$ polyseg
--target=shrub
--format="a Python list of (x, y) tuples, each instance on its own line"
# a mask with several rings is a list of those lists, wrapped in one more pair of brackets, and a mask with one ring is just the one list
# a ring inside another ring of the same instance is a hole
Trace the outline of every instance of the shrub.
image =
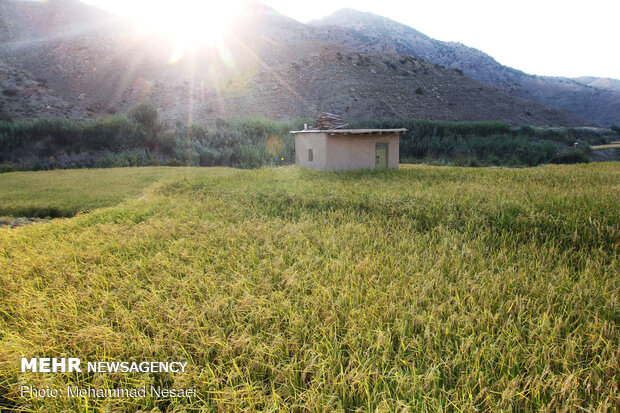
[(175, 158), (187, 166), (199, 166), (200, 162), (200, 156), (197, 150), (190, 144), (184, 145), (177, 148), (175, 152)]
[(558, 154), (552, 159), (551, 158), (551, 163), (560, 164), (568, 164), (585, 163), (589, 163), (590, 159), (587, 154), (582, 151), (578, 150), (569, 150), (569, 151)]
[(2, 165), (0, 165), (0, 173), (2, 173), (15, 172), (16, 170), (12, 165), (4, 164)]
[(218, 149), (212, 148), (201, 148), (199, 151), (200, 166), (218, 166), (229, 165), (231, 161), (232, 150), (225, 148)]
[(95, 161), (94, 166), (99, 168), (118, 167), (141, 166), (148, 166), (152, 161), (145, 149), (133, 149), (118, 153), (114, 153), (110, 151), (107, 151)]
[(468, 156), (464, 157), (458, 156), (459, 157), (455, 158), (454, 164), (457, 166), (473, 167), (477, 167), (481, 166), (481, 164), (477, 157)]
[(179, 160), (175, 158), (168, 160), (165, 165), (168, 166), (172, 167), (176, 167), (185, 166), (184, 163)]
[(148, 103), (143, 102), (134, 106), (128, 113), (128, 117), (132, 119), (142, 125), (148, 129), (153, 128), (156, 124), (158, 120), (158, 116), (157, 109), (152, 105)]
[(157, 144), (157, 135), (165, 129), (165, 124), (158, 119), (158, 113), (156, 108), (152, 105), (148, 103), (143, 102), (134, 106), (128, 113), (128, 117), (138, 123), (142, 128), (144, 132), (142, 137), (144, 140), (142, 143), (153, 150)]
[(238, 145), (233, 148), (233, 153), (237, 166), (244, 168), (256, 168), (267, 164), (269, 157), (267, 152), (264, 146), (250, 145), (241, 144), (243, 145)]
[(94, 166), (97, 168), (107, 168), (114, 167), (114, 154), (109, 151), (105, 151), (100, 157), (95, 160)]

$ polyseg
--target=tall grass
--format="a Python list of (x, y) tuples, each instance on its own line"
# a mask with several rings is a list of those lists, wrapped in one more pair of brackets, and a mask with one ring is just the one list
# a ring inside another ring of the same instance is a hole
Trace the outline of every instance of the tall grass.
[[(279, 121), (257, 118), (218, 120), (211, 125), (178, 123), (169, 125), (152, 117), (157, 113), (152, 107), (149, 113), (127, 117), (119, 115), (100, 119), (77, 121), (62, 119), (37, 119), (29, 121), (0, 121), (0, 164), (5, 164), (0, 170), (23, 169), (52, 169), (56, 168), (173, 165), (196, 166), (232, 166), (247, 168), (294, 163), (294, 140), (288, 131), (301, 129), (304, 123), (313, 124), (311, 119)], [(606, 143), (615, 132), (589, 129), (513, 127), (501, 122), (444, 122), (409, 119), (370, 119), (351, 123), (354, 128), (404, 128), (408, 130), (401, 138), (400, 154), (402, 162), (430, 162), (472, 166), (483, 165), (535, 165), (552, 162), (563, 163), (565, 158), (556, 156), (557, 152), (577, 142), (585, 149), (577, 155), (587, 161), (589, 143)]]
[[(579, 156), (584, 162), (590, 161), (587, 155), (590, 143), (605, 142), (616, 133), (610, 130), (600, 130), (589, 128), (536, 128), (528, 126), (512, 127), (502, 122), (451, 122), (405, 119), (370, 119), (354, 123), (354, 127), (367, 128), (391, 128), (404, 127), (408, 131), (401, 137), (400, 150), (401, 162), (430, 162), (449, 163), (468, 166), (491, 165), (523, 165), (532, 166), (544, 163), (564, 163)], [(584, 150), (577, 151), (578, 155), (568, 159), (562, 156), (557, 156), (567, 145), (571, 146), (578, 141)]]
[[(618, 276), (620, 244), (620, 167), (615, 163), (521, 169), (501, 169), (410, 166), (398, 170), (325, 173), (292, 167), (254, 170), (221, 177), (189, 177), (152, 186), (141, 198), (65, 220), (14, 229), (0, 229), (0, 391), (3, 404), (28, 411), (158, 410), (251, 411), (501, 411), (536, 412), (580, 411), (611, 412), (620, 409), (618, 354)], [(186, 374), (126, 375), (20, 374), (18, 357), (64, 355), (91, 360), (187, 360), (190, 368)], [(22, 399), (16, 394), (23, 383), (39, 386), (93, 385), (100, 388), (158, 384), (176, 387), (196, 387), (199, 397), (186, 399)]]
[(64, 119), (49, 119), (43, 118), (25, 121), (0, 121), (0, 153), (9, 154), (14, 151), (39, 143), (45, 145), (41, 148), (42, 154), (48, 154), (58, 148), (66, 148), (70, 150), (92, 149), (97, 150), (101, 149), (120, 150), (130, 147), (142, 146), (144, 138), (136, 123), (120, 115), (105, 118), (79, 121)]
[[(277, 122), (264, 119), (242, 119), (220, 120), (213, 126), (177, 124), (168, 130), (163, 130), (156, 133), (148, 130), (134, 120), (119, 115), (112, 117), (87, 121), (75, 121), (63, 119), (37, 119), (29, 121), (0, 121), (0, 163), (13, 164), (25, 159), (29, 160), (17, 167), (23, 169), (51, 169), (59, 167), (102, 167), (159, 165), (172, 160), (177, 164), (189, 166), (234, 166), (247, 168), (269, 165), (291, 164), (294, 160), (294, 141), (289, 131), (295, 128), (302, 128), (301, 120), (290, 122)], [(95, 156), (62, 164), (54, 158), (59, 153), (75, 153), (92, 152)]]

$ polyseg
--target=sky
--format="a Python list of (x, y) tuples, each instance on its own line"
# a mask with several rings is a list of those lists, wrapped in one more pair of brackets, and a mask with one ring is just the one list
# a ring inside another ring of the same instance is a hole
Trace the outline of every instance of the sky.
[[(459, 42), (487, 53), (503, 64), (531, 74), (569, 77), (588, 76), (609, 77), (620, 79), (620, 0), (590, 0), (586, 2), (547, 0), (469, 0), (465, 1), (451, 0), (380, 0), (316, 0), (306, 1), (280, 0), (262, 0), (266, 4), (283, 14), (305, 23), (323, 17), (343, 8), (351, 8), (381, 15), (412, 27), (438, 40)], [(147, 0), (81, 0), (87, 3), (130, 17), (144, 15), (144, 9), (157, 9), (159, 18), (175, 10), (196, 7), (201, 12), (214, 8), (220, 10), (230, 4), (230, 0), (219, 2), (200, 0), (179, 0), (169, 1)]]

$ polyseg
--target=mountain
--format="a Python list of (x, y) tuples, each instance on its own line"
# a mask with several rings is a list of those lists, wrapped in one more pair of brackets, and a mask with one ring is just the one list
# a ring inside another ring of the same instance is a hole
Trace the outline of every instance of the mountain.
[(28, 73), (4, 62), (0, 61), (0, 119), (47, 117), (64, 117), (77, 119), (89, 116), (89, 112), (80, 106), (68, 102), (47, 86), (44, 80), (35, 79)]
[[(515, 69), (501, 65), (490, 56), (482, 52), (459, 43), (438, 41), (410, 27), (387, 18), (372, 14), (349, 9), (343, 9), (320, 20), (311, 22), (311, 26), (316, 28), (316, 36), (328, 41), (343, 44), (358, 50), (368, 52), (398, 52), (458, 70), (484, 84), (496, 86), (516, 97), (535, 100), (545, 105), (559, 109), (569, 110), (578, 116), (606, 127), (612, 124), (620, 124), (620, 94), (617, 88), (619, 81), (613, 79), (587, 82), (579, 79), (530, 75)], [(615, 87), (604, 86), (614, 83)]]
[(616, 79), (609, 78), (591, 77), (586, 76), (573, 79), (578, 82), (595, 88), (613, 91), (620, 92), (620, 80)]
[[(582, 125), (587, 122), (566, 111), (550, 109), (542, 104), (513, 95), (494, 86), (482, 84), (459, 72), (391, 48), (378, 50), (351, 45), (344, 41), (324, 38), (327, 31), (306, 25), (281, 15), (258, 3), (252, 3), (239, 17), (231, 34), (218, 45), (194, 45), (172, 59), (178, 46), (162, 35), (140, 31), (130, 22), (74, 0), (50, 0), (44, 3), (9, 0), (0, 0), (0, 60), (5, 70), (37, 83), (37, 88), (51, 97), (44, 100), (46, 111), (15, 109), (21, 104), (26, 108), (29, 102), (22, 93), (14, 93), (9, 116), (20, 118), (39, 116), (98, 116), (115, 112), (125, 113), (138, 102), (147, 101), (155, 105), (164, 119), (207, 122), (234, 116), (262, 116), (277, 119), (317, 115), (317, 111), (341, 112), (347, 120), (381, 116), (449, 120), (500, 120), (515, 124), (548, 125)], [(345, 29), (334, 29), (358, 38), (357, 34)], [(15, 89), (11, 84), (2, 88)]]

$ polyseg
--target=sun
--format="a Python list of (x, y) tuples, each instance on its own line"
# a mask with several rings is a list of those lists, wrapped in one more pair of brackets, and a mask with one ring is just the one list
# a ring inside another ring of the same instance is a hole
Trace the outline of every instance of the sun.
[(187, 44), (198, 43), (215, 43), (225, 34), (232, 20), (239, 10), (239, 3), (234, 1), (177, 0), (173, 2), (163, 2), (166, 6), (160, 8), (154, 18), (154, 23), (163, 31), (179, 41)]
[(153, 28), (166, 34), (179, 43), (188, 46), (203, 43), (213, 44), (218, 42), (226, 33), (234, 17), (239, 11), (241, 3), (234, 1), (174, 0), (176, 1), (153, 1), (148, 4), (152, 8), (151, 12), (145, 15), (145, 22)]
[(85, 0), (86, 2), (132, 19), (147, 29), (164, 33), (178, 44), (186, 47), (202, 43), (215, 44), (226, 34), (232, 21), (242, 8), (243, 0), (235, 0), (214, 1), (206, 0)]
[(219, 45), (227, 33), (235, 17), (239, 16), (242, 10), (243, 0), (210, 1), (206, 0), (152, 0), (148, 1), (138, 0), (128, 0), (123, 4), (119, 4), (119, 11), (136, 21), (149, 31), (162, 33), (175, 44), (169, 59), (170, 64), (176, 63), (190, 50), (202, 47)]

